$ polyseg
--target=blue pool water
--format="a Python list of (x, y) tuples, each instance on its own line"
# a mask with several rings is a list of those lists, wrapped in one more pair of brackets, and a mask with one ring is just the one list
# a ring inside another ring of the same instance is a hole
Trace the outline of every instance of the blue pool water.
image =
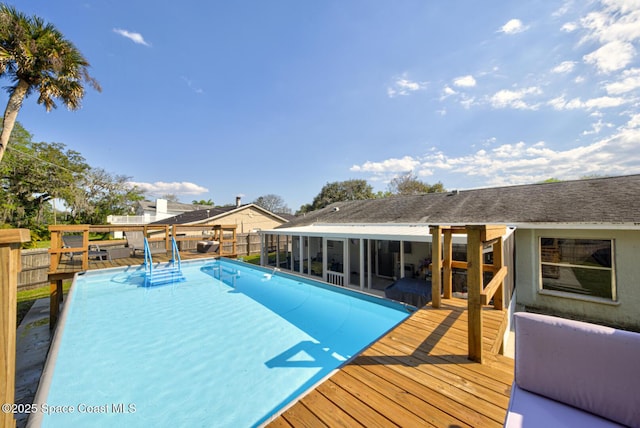
[(149, 288), (142, 287), (143, 279), (140, 269), (113, 269), (89, 272), (77, 277), (70, 293), (60, 329), (45, 371), (46, 380), (38, 393), (41, 408), (52, 414), (40, 415), (44, 427), (94, 426), (158, 427), (191, 426), (244, 427), (259, 425), (409, 315), (404, 307), (387, 301), (292, 276), (254, 268), (239, 262), (223, 260), (182, 263), (187, 282)]

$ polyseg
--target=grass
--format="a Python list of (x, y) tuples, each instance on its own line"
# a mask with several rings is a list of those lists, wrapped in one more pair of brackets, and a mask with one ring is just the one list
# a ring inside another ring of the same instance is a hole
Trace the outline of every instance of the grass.
[[(50, 295), (50, 288), (48, 285), (39, 288), (17, 292), (17, 325), (19, 325), (37, 299), (48, 298)], [(66, 294), (71, 286), (71, 281), (65, 281), (63, 284), (63, 293)]]
[(255, 255), (243, 256), (242, 255), (242, 260), (245, 262), (257, 265), (261, 264), (260, 263), (260, 254)]

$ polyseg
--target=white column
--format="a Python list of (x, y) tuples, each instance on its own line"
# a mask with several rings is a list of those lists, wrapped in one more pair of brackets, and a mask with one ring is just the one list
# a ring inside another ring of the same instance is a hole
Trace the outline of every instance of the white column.
[(304, 257), (304, 238), (303, 236), (299, 236), (299, 267), (298, 271), (302, 274), (303, 273)]
[(328, 240), (323, 237), (321, 238), (322, 248), (322, 257), (323, 259), (322, 264), (322, 277), (323, 281), (327, 282), (327, 241)]
[(404, 241), (400, 239), (400, 278), (404, 278), (405, 277), (405, 273), (404, 254)]
[(260, 236), (261, 241), (260, 260), (260, 266), (264, 266), (265, 265), (264, 261), (265, 257), (265, 247), (266, 249), (265, 240), (266, 234), (261, 233), (259, 236)]
[(359, 285), (361, 290), (364, 290), (364, 283), (365, 275), (366, 273), (364, 267), (365, 267), (364, 260), (365, 262), (364, 251), (364, 239), (360, 238), (359, 241), (360, 246), (359, 251), (359, 261), (360, 265), (359, 274)]
[(367, 250), (367, 254), (368, 262), (367, 266), (368, 276), (368, 281), (367, 288), (369, 291), (372, 287), (372, 271), (371, 250), (372, 252), (371, 244), (372, 240), (368, 238)]
[(343, 262), (344, 286), (350, 285), (350, 253), (349, 249), (350, 245), (350, 240), (351, 239), (347, 238), (343, 240), (343, 251), (344, 249), (343, 258)]

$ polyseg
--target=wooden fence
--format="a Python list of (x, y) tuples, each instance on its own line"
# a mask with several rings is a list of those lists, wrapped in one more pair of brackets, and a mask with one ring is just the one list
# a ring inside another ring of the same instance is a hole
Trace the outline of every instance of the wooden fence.
[[(23, 249), (21, 253), (22, 270), (18, 275), (18, 290), (20, 291), (37, 288), (48, 285), (49, 283), (47, 274), (50, 266), (50, 255), (47, 248), (42, 249)], [(237, 234), (237, 251), (238, 257), (259, 254), (261, 243), (260, 236), (256, 233), (247, 233), (243, 234)], [(117, 247), (125, 247), (126, 240), (113, 240), (111, 241), (99, 241), (100, 248)], [(197, 241), (184, 241), (180, 243), (180, 251), (196, 251)]]

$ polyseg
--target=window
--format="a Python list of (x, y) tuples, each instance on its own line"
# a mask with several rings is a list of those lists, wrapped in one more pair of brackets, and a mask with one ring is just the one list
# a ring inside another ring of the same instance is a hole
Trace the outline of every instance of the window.
[(548, 238), (542, 236), (540, 243), (541, 277), (542, 289), (565, 292), (612, 300), (616, 300), (615, 289), (613, 253), (613, 240)]

